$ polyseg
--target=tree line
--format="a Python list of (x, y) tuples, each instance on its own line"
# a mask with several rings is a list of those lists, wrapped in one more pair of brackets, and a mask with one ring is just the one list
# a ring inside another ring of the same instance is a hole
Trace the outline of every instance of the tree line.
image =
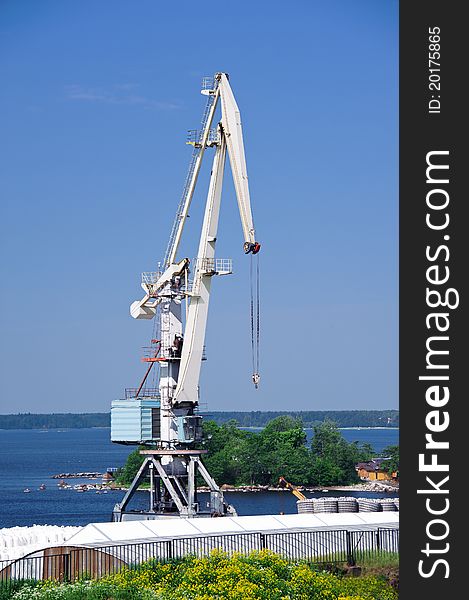
[[(301, 421), (303, 426), (309, 428), (327, 420), (332, 420), (340, 427), (377, 427), (382, 426), (399, 427), (399, 411), (395, 410), (372, 411), (368, 410), (355, 410), (353, 411), (285, 411), (281, 412), (263, 411), (244, 412), (240, 411), (213, 412), (206, 416), (219, 425), (235, 420), (239, 427), (264, 427), (271, 421), (280, 416), (288, 416)], [(23, 413), (19, 414), (0, 415), (0, 429), (46, 429), (69, 428), (110, 427), (110, 413), (59, 413), (45, 414)]]
[(99, 427), (110, 427), (110, 413), (57, 413), (45, 414), (21, 413), (19, 414), (0, 415), (0, 429), (64, 429)]
[(338, 427), (399, 427), (399, 410), (344, 410), (342, 411), (255, 411), (248, 412), (236, 411), (210, 412), (207, 417), (219, 424), (225, 423), (233, 419), (237, 421), (240, 427), (264, 427), (270, 421), (277, 417), (284, 415), (288, 415), (301, 420), (304, 427), (311, 428), (318, 424), (327, 420), (334, 421)]
[[(241, 430), (234, 420), (219, 425), (214, 421), (204, 421), (204, 440), (199, 447), (208, 451), (203, 460), (212, 475), (219, 484), (240, 485), (277, 485), (281, 475), (295, 485), (325, 486), (342, 485), (360, 482), (355, 467), (356, 463), (367, 461), (376, 456), (372, 447), (368, 443), (347, 442), (338, 429), (337, 423), (327, 420), (314, 426), (314, 435), (310, 446), (307, 445), (307, 440), (302, 421), (286, 414), (271, 420), (261, 432)], [(126, 464), (117, 474), (117, 480), (124, 485), (130, 484), (142, 463), (143, 459), (138, 449), (130, 454)], [(388, 456), (391, 449), (387, 447), (381, 455)]]

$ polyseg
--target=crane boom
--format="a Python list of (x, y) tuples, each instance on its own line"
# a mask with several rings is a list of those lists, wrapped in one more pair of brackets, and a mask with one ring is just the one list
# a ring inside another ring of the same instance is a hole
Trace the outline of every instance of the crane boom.
[[(245, 253), (257, 253), (260, 247), (255, 238), (255, 232), (252, 214), (240, 112), (231, 88), (227, 74), (218, 72), (213, 79), (213, 89), (202, 90), (209, 98), (202, 123), (203, 129), (197, 137), (186, 183), (170, 236), (164, 262), (165, 272), (154, 282), (143, 281), (142, 286), (145, 292), (143, 299), (132, 303), (130, 311), (133, 317), (139, 319), (151, 319), (156, 313), (156, 307), (159, 302), (157, 298), (159, 292), (175, 274), (182, 274), (185, 266), (175, 262), (177, 253), (197, 182), (205, 151), (209, 144), (211, 129), (218, 102), (221, 98), (222, 117), (217, 129), (216, 141), (211, 140), (210, 145), (215, 146), (219, 145), (223, 139), (227, 147), (243, 232)], [(214, 168), (224, 170), (225, 161), (219, 165), (214, 160)], [(204, 258), (198, 255), (198, 259)]]
[[(217, 236), (218, 223), (226, 153), (226, 146), (225, 137), (221, 134), (214, 158), (210, 183), (195, 268), (193, 283), (193, 289), (188, 311), (178, 381), (173, 402), (198, 402), (198, 387), (209, 305), (212, 276), (216, 273), (220, 274), (215, 261), (215, 247)], [(226, 274), (232, 271), (229, 265)]]
[(245, 244), (252, 245), (256, 244), (254, 227), (251, 209), (248, 180), (240, 112), (231, 88), (226, 74), (221, 73), (219, 87), (220, 91), (222, 108), (222, 116), (221, 123), (226, 141), (241, 220), (245, 240)]
[(217, 91), (221, 94), (222, 116), (217, 133), (218, 142), (213, 164), (209, 189), (196, 262), (192, 295), (188, 313), (178, 382), (174, 398), (174, 402), (196, 402), (198, 398), (198, 386), (210, 295), (211, 277), (215, 274), (227, 274), (231, 272), (231, 264), (225, 265), (225, 270), (218, 269), (214, 261), (218, 224), (226, 151), (228, 151), (245, 241), (245, 250), (257, 251), (254, 226), (252, 216), (240, 113), (226, 74), (220, 73)]

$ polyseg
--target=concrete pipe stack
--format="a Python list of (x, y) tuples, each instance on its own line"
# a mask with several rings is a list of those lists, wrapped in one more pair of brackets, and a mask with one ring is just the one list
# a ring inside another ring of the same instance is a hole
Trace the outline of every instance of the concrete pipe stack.
[(297, 503), (297, 510), (299, 514), (315, 513), (314, 512), (314, 503), (313, 499), (308, 499), (306, 500), (298, 500)]
[(381, 506), (380, 502), (374, 499), (364, 498), (359, 498), (358, 501), (359, 512), (378, 512), (381, 510)]
[(337, 503), (338, 501), (338, 512), (343, 513), (358, 512), (359, 509), (357, 500), (355, 498), (347, 497), (339, 497)]
[(340, 497), (338, 498), (315, 498), (297, 501), (297, 509), (299, 514), (314, 513), (337, 513), (366, 512), (399, 511), (399, 498), (385, 499), (362, 498), (346, 497)]
[(338, 513), (338, 500), (335, 498), (322, 498), (316, 500), (314, 504), (314, 513)]
[(398, 510), (394, 501), (395, 500), (389, 499), (385, 499), (387, 500), (380, 500), (381, 508), (382, 511), (394, 511)]

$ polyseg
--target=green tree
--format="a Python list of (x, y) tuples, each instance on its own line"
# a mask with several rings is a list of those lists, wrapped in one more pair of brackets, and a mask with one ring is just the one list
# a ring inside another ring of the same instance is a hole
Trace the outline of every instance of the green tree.
[(145, 449), (145, 446), (139, 446), (137, 449), (130, 453), (128, 457), (124, 466), (120, 469), (118, 471), (115, 478), (117, 483), (125, 485), (130, 485), (143, 462), (144, 456), (139, 453), (140, 449)]
[(326, 457), (315, 457), (312, 461), (311, 478), (314, 485), (319, 486), (327, 486), (344, 484), (344, 479), (342, 470), (331, 460)]
[[(289, 415), (281, 415), (269, 421), (262, 432), (266, 435), (270, 435), (277, 432), (288, 432), (294, 430), (301, 430), (303, 433), (305, 435), (303, 429), (303, 423), (301, 419), (297, 417), (293, 417)], [(306, 441), (306, 436), (305, 436), (304, 441)]]
[(284, 476), (289, 480), (305, 485), (311, 482), (311, 455), (306, 445), (306, 437), (301, 420), (284, 414), (272, 420), (259, 435), (258, 452), (264, 468), (264, 479), (258, 483), (265, 483), (276, 485), (280, 476)]
[[(373, 449), (368, 445), (361, 445), (357, 442), (349, 443), (344, 439), (335, 422), (325, 421), (315, 426), (311, 449), (306, 446), (306, 436), (301, 419), (287, 415), (281, 415), (270, 421), (260, 433), (241, 430), (234, 419), (219, 425), (212, 421), (204, 421), (203, 426), (204, 437), (199, 447), (208, 451), (203, 460), (215, 480), (220, 484), (240, 485), (245, 484), (277, 485), (280, 475), (297, 485), (339, 485), (358, 481), (354, 464), (371, 458)], [(139, 453), (139, 448), (130, 454), (124, 467), (119, 471), (117, 481), (127, 485), (131, 483), (144, 458)]]
[(313, 476), (317, 485), (338, 485), (359, 482), (355, 467), (356, 463), (371, 458), (369, 445), (362, 446), (357, 442), (349, 443), (344, 439), (335, 422), (327, 420), (314, 427), (314, 434), (311, 445), (313, 460)]
[(203, 459), (208, 469), (219, 484), (240, 484), (249, 483), (249, 463), (247, 459), (250, 453), (249, 449), (250, 445), (249, 438), (254, 434), (238, 429), (236, 421), (231, 420), (221, 426), (212, 421), (204, 422), (204, 440), (200, 446), (209, 452)]
[(222, 484), (247, 484), (276, 485), (281, 475), (304, 484), (309, 483), (311, 479), (311, 454), (306, 445), (306, 437), (301, 420), (287, 416), (280, 416), (271, 421), (261, 433), (240, 431), (233, 420), (219, 427), (211, 421), (204, 428), (205, 440), (203, 445), (209, 452), (204, 460), (215, 479)]
[(381, 455), (387, 459), (381, 463), (382, 468), (386, 470), (390, 475), (394, 472), (399, 472), (399, 445), (392, 445), (384, 448)]

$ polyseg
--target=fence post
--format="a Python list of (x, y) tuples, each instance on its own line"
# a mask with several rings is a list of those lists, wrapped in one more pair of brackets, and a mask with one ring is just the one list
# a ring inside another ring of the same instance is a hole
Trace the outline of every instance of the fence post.
[(173, 553), (172, 540), (168, 540), (167, 543), (167, 558), (172, 559), (173, 557)]
[(346, 544), (347, 562), (348, 566), (355, 566), (355, 560), (353, 548), (353, 544), (352, 533), (350, 530), (346, 530)]
[(70, 555), (70, 553), (63, 554), (63, 581), (67, 583), (71, 581), (71, 571), (70, 567), (71, 563), (70, 559)]
[(380, 553), (381, 547), (380, 530), (378, 527), (376, 534), (376, 549), (378, 553)]
[(266, 548), (265, 538), (265, 534), (261, 533), (259, 534), (260, 540), (260, 549), (262, 550)]

